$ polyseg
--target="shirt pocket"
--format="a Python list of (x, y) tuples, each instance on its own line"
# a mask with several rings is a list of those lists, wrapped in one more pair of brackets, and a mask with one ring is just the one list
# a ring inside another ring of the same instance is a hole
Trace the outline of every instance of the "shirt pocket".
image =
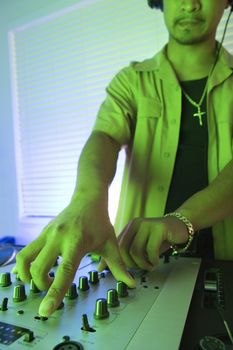
[(138, 99), (138, 109), (137, 114), (138, 118), (160, 118), (162, 115), (162, 106), (160, 101), (156, 98), (154, 98), (142, 97)]

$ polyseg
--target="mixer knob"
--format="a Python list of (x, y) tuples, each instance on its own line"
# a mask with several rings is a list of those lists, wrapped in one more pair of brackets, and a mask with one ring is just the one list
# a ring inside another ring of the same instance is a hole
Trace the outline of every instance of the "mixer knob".
[(117, 292), (119, 297), (124, 297), (128, 296), (127, 286), (124, 282), (120, 281), (118, 281), (117, 284)]
[(114, 289), (109, 289), (107, 293), (107, 303), (109, 307), (115, 307), (119, 306), (120, 302), (119, 304), (118, 294), (116, 290)]
[(24, 301), (27, 297), (25, 291), (25, 286), (22, 284), (18, 285), (17, 284), (14, 288), (13, 297), (13, 302), (19, 302)]
[(82, 291), (87, 291), (89, 289), (88, 278), (85, 276), (81, 276), (79, 279), (79, 284), (78, 289), (80, 289)]
[(36, 294), (36, 293), (40, 293), (41, 292), (35, 284), (33, 280), (34, 279), (31, 279), (30, 284), (30, 292)]
[(92, 284), (98, 284), (99, 282), (99, 280), (98, 271), (94, 270), (92, 271), (90, 271), (89, 274), (90, 275), (89, 278), (89, 282)]
[(10, 285), (11, 285), (12, 281), (11, 283), (11, 277), (9, 272), (5, 272), (7, 273), (1, 273), (0, 278), (0, 286), (2, 287), (6, 287)]
[[(78, 342), (71, 340), (65, 340), (55, 346), (52, 350), (58, 350), (67, 349), (84, 350), (84, 349), (83, 345), (79, 342)], [(66, 336), (62, 337), (64, 338), (68, 337)]]
[(6, 297), (5, 297), (2, 302), (2, 303), (0, 307), (0, 311), (7, 311), (8, 310), (7, 306), (8, 302), (8, 298)]
[(24, 340), (26, 343), (30, 343), (35, 339), (33, 331), (27, 330), (25, 334), (24, 335)]
[(66, 296), (69, 300), (76, 299), (78, 296), (76, 285), (75, 283), (72, 283), (70, 287), (68, 289), (65, 295), (65, 298)]
[(107, 307), (107, 300), (104, 298), (100, 298), (96, 300), (96, 302), (94, 316), (95, 319), (104, 319), (109, 317), (109, 313)]

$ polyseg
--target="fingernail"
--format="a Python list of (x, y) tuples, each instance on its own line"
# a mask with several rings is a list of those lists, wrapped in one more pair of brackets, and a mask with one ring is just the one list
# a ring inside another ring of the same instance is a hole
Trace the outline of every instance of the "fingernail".
[(17, 274), (17, 270), (15, 265), (11, 270), (11, 273), (15, 274), (16, 272)]
[(53, 312), (54, 308), (54, 301), (51, 299), (49, 299), (41, 303), (40, 307), (39, 308), (39, 315), (45, 317), (47, 317)]
[(134, 278), (128, 273), (127, 274), (127, 275), (131, 281), (132, 285), (132, 288), (135, 288), (136, 286), (136, 282)]

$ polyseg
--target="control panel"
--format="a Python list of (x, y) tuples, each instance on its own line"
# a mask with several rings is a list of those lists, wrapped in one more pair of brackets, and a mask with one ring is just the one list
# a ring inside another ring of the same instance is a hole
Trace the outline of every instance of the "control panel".
[(179, 350), (233, 350), (233, 297), (233, 286), (232, 275), (233, 261), (213, 260), (203, 260), (200, 267), (195, 287), (189, 309)]
[[(23, 350), (28, 349), (43, 350), (137, 350), (141, 349), (152, 350), (178, 350), (195, 284), (200, 265), (200, 258), (171, 258), (167, 260), (161, 259), (159, 265), (155, 271), (131, 270), (137, 282), (137, 288), (129, 289), (123, 282), (115, 280), (110, 271), (106, 270), (101, 273), (97, 273), (97, 263), (93, 262), (90, 257), (86, 255), (82, 260), (73, 282), (69, 287), (63, 301), (57, 310), (48, 318), (40, 317), (38, 313), (38, 309), (45, 292), (40, 292), (32, 280), (30, 285), (25, 285), (10, 272), (13, 265), (8, 265), (0, 268), (0, 350)], [(56, 274), (57, 265), (49, 273)], [(206, 288), (216, 288), (211, 285), (207, 281)]]

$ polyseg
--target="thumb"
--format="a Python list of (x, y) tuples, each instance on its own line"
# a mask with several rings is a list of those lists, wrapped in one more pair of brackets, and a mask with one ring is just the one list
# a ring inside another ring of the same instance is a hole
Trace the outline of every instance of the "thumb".
[(102, 258), (100, 263), (98, 267), (98, 270), (107, 265), (111, 271), (116, 280), (124, 282), (129, 288), (135, 288), (136, 286), (136, 282), (135, 280), (130, 274), (127, 270), (122, 258), (121, 257), (119, 248), (116, 242), (115, 241), (111, 241), (106, 244), (105, 249), (104, 259)]
[(101, 258), (101, 259), (97, 268), (98, 272), (102, 272), (105, 268), (106, 270), (107, 264), (104, 258)]

